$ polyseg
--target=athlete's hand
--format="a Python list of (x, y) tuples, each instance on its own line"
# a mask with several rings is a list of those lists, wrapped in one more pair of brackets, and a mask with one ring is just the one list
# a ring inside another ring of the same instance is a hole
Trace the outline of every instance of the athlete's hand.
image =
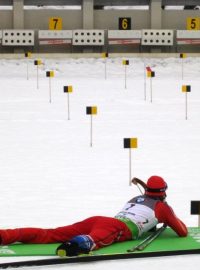
[(146, 185), (143, 181), (138, 178), (134, 177), (132, 180), (132, 183), (136, 185), (140, 184), (144, 189), (146, 189)]
[(132, 179), (132, 183), (136, 185), (138, 184), (138, 181), (139, 179), (135, 177)]
[(134, 177), (133, 176), (132, 183), (135, 185), (139, 184), (142, 180), (138, 179), (140, 178)]

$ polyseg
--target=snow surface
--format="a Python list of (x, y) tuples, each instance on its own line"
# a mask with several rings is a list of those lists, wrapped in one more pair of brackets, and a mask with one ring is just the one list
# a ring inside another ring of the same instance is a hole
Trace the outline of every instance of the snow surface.
[[(64, 9), (81, 10), (81, 5), (77, 6), (70, 5), (64, 6), (48, 6), (40, 5), (36, 6), (25, 5), (24, 8), (25, 10), (42, 9), (53, 9), (55, 10), (60, 9)], [(104, 9), (107, 10), (134, 10), (132, 9), (141, 10), (146, 10), (150, 9), (148, 5), (144, 6), (139, 5), (141, 6), (104, 6)], [(184, 6), (165, 6), (165, 10), (183, 10), (184, 8)], [(0, 6), (0, 10), (12, 10), (13, 8), (13, 6)], [(199, 9), (199, 6), (194, 7), (197, 9)]]
[[(152, 59), (130, 58), (130, 64), (127, 68), (127, 88), (125, 89), (125, 74), (121, 58), (107, 59), (107, 79), (104, 78), (104, 59), (82, 59), (42, 59), (43, 63), (39, 71), (39, 89), (37, 89), (36, 70), (32, 59), (28, 60), (29, 80), (27, 80), (27, 60), (0, 60), (0, 127), (0, 173), (1, 179), (0, 214), (1, 228), (8, 228), (33, 226), (46, 228), (66, 225), (93, 215), (114, 216), (131, 197), (140, 194), (136, 186), (129, 186), (129, 150), (123, 148), (123, 138), (138, 137), (138, 149), (132, 149), (132, 175), (140, 178), (146, 181), (150, 175), (161, 175), (168, 183), (168, 203), (172, 205), (177, 215), (189, 226), (197, 226), (197, 216), (190, 216), (190, 200), (199, 200), (200, 123), (200, 58), (184, 58), (184, 79), (181, 78), (181, 59), (176, 58), (160, 59)], [(200, 255), (123, 260), (60, 266), (40, 267), (44, 269), (83, 269), (87, 270), (132, 268), (137, 269), (148, 269), (163, 268), (188, 269), (200, 263)], [(146, 79), (146, 101), (144, 97), (144, 68), (149, 64), (156, 74), (152, 82), (153, 101), (150, 103), (150, 79)], [(93, 147), (90, 146), (90, 116), (86, 114), (86, 106), (97, 106), (98, 114), (93, 116)], [(188, 93), (188, 120), (185, 119), (185, 94), (180, 90), (183, 84), (191, 85), (191, 93)], [(73, 93), (69, 94), (70, 107), (70, 121), (67, 112), (67, 94), (63, 92), (63, 85), (73, 85)], [(46, 70), (55, 70), (55, 77), (51, 79), (52, 103), (49, 102), (49, 78), (45, 78)], [(0, 258), (1, 262), (20, 260), (18, 258)]]

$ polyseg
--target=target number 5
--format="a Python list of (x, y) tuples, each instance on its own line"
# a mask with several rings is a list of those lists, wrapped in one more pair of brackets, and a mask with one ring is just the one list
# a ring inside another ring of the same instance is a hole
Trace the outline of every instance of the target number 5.
[(187, 30), (200, 30), (200, 18), (196, 17), (198, 18), (189, 18), (191, 17), (187, 18)]

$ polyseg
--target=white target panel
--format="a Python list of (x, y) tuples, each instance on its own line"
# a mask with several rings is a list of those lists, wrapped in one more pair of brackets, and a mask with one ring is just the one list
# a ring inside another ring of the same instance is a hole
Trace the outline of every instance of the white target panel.
[(151, 46), (173, 46), (174, 35), (173, 30), (165, 30), (157, 29), (159, 30), (151, 29), (143, 29), (142, 32), (142, 45)]
[(5, 46), (33, 46), (34, 44), (34, 30), (3, 30), (2, 45)]
[(200, 43), (200, 31), (198, 30), (177, 30), (177, 44), (180, 45), (199, 45)]
[(141, 42), (141, 31), (139, 30), (108, 30), (108, 44), (111, 45), (125, 45), (136, 44), (140, 44)]
[(186, 38), (199, 39), (200, 37), (200, 31), (198, 30), (177, 30), (177, 38), (183, 38), (188, 39)]
[(74, 45), (95, 46), (103, 46), (105, 42), (104, 39), (104, 30), (73, 30), (73, 35), (72, 44)]
[(141, 39), (141, 31), (139, 30), (122, 30), (124, 31), (118, 30), (108, 30), (108, 38), (110, 39), (114, 38), (118, 38), (120, 39), (122, 38), (127, 39), (125, 38), (134, 39)]
[(39, 44), (42, 45), (58, 45), (71, 44), (72, 42), (72, 30), (39, 30), (38, 32)]
[(56, 38), (61, 39), (72, 39), (72, 30), (56, 30), (58, 31), (50, 30), (39, 30), (38, 33), (38, 38), (41, 39), (58, 39)]

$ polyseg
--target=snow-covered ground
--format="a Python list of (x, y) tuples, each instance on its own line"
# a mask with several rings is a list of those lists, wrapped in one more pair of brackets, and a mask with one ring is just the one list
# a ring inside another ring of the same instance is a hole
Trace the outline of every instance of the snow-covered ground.
[[(130, 64), (127, 68), (127, 86), (125, 90), (124, 67), (120, 58), (107, 59), (107, 79), (104, 78), (104, 59), (42, 59), (44, 64), (39, 71), (39, 89), (37, 89), (36, 70), (33, 60), (29, 60), (29, 80), (27, 80), (27, 60), (0, 60), (0, 191), (0, 218), (1, 228), (9, 228), (30, 226), (41, 227), (53, 227), (65, 225), (93, 215), (114, 216), (131, 197), (140, 194), (136, 186), (129, 186), (129, 150), (123, 148), (123, 138), (138, 137), (138, 148), (132, 150), (132, 175), (140, 178), (146, 181), (150, 175), (161, 175), (168, 183), (168, 203), (172, 206), (179, 217), (189, 226), (197, 226), (197, 216), (190, 216), (190, 200), (200, 200), (199, 167), (200, 147), (200, 58), (184, 58), (184, 79), (181, 78), (181, 59), (176, 58), (160, 59), (152, 59), (130, 58)], [(182, 270), (197, 266), (200, 262), (200, 255), (191, 255), (170, 258), (134, 259), (120, 261), (89, 263), (67, 266), (41, 267), (45, 269), (63, 269), (67, 267), (87, 270), (132, 268), (137, 269), (173, 268)], [(157, 73), (152, 83), (152, 102), (150, 102), (150, 79), (146, 79), (146, 101), (144, 97), (144, 68), (147, 64)], [(97, 106), (98, 112), (93, 118), (93, 147), (90, 147), (90, 116), (86, 114), (86, 106)], [(185, 94), (180, 90), (184, 84), (191, 85), (191, 91), (188, 95), (188, 120), (185, 119)], [(73, 93), (69, 95), (70, 113), (70, 120), (68, 120), (67, 94), (62, 91), (64, 85), (73, 85)], [(51, 79), (52, 103), (49, 102), (49, 79), (45, 77), (46, 70), (54, 70), (56, 76)], [(16, 260), (16, 258), (0, 258), (0, 262)]]
[[(27, 6), (28, 5), (24, 6), (25, 11), (26, 10), (33, 9), (55, 9), (53, 10), (60, 9), (66, 9), (79, 10), (81, 9), (81, 5), (77, 6), (70, 5), (66, 6), (44, 6), (46, 5), (30, 6), (31, 5)], [(148, 10), (149, 8), (149, 6), (143, 6), (139, 5), (141, 6), (105, 6), (104, 9), (107, 10), (128, 10), (126, 9), (131, 10), (135, 9), (138, 10)], [(165, 9), (168, 10), (183, 10), (184, 8), (184, 6), (165, 6)], [(0, 9), (9, 10), (13, 9), (13, 6), (0, 6)], [(197, 5), (195, 9), (199, 9), (199, 5), (198, 7)]]

